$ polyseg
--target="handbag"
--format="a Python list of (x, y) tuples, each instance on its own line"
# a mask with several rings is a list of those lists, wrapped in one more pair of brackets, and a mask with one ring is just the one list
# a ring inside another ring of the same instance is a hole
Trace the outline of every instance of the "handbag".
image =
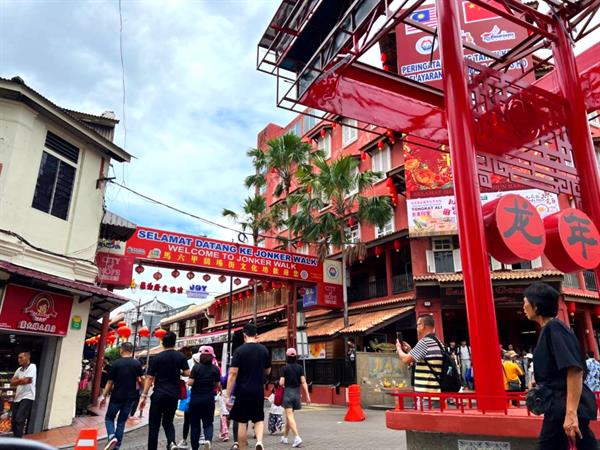
[(183, 400), (187, 398), (187, 388), (186, 384), (184, 380), (180, 379), (180, 391), (179, 400)]
[(281, 406), (283, 401), (284, 389), (282, 386), (278, 386), (275, 392), (273, 404), (276, 406)]
[(551, 389), (541, 384), (536, 386), (529, 390), (526, 396), (526, 404), (527, 408), (532, 414), (536, 415), (540, 415), (544, 414), (547, 410), (551, 401), (553, 393)]

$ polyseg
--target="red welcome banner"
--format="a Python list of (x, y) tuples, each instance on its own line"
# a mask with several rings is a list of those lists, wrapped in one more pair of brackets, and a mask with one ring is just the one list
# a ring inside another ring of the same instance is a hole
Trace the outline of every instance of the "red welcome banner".
[(72, 304), (72, 297), (46, 292), (10, 284), (6, 288), (0, 309), (0, 329), (14, 330), (32, 333), (66, 336), (70, 319)]
[(291, 253), (207, 238), (142, 227), (138, 227), (132, 237), (127, 241), (126, 256), (153, 262), (158, 265), (187, 266), (192, 270), (210, 269), (224, 273), (229, 273), (250, 278), (263, 277), (319, 283), (323, 281), (323, 266), (318, 258), (300, 254)]

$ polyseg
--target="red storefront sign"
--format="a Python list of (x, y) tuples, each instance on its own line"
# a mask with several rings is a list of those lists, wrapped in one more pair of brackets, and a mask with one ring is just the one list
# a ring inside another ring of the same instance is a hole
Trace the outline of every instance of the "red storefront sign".
[(130, 256), (124, 256), (112, 253), (100, 252), (99, 250), (96, 254), (95, 262), (98, 268), (97, 282), (102, 285), (111, 286), (117, 289), (121, 289), (129, 287), (131, 282), (134, 260), (134, 258)]
[(338, 309), (343, 307), (343, 286), (338, 284), (323, 283), (319, 283), (317, 286), (316, 307)]
[(486, 229), (486, 238), (489, 253), (500, 262), (510, 264), (526, 260), (532, 260), (542, 255), (546, 242), (544, 224), (540, 215), (535, 207), (526, 199), (516, 194), (508, 194), (483, 205), (483, 218)]
[(319, 259), (314, 257), (224, 241), (142, 227), (138, 227), (132, 237), (127, 241), (126, 256), (135, 259), (148, 260), (160, 265), (187, 266), (192, 270), (212, 269), (219, 272), (236, 274), (240, 276), (274, 278), (319, 283), (323, 281), (323, 266)]
[(6, 329), (41, 334), (66, 336), (71, 315), (72, 297), (46, 292), (10, 284), (6, 287), (0, 310), (0, 329)]
[(590, 218), (583, 212), (574, 208), (569, 208), (544, 218), (544, 225), (546, 229), (548, 244), (545, 254), (553, 265), (558, 269), (566, 273), (582, 270), (590, 270), (596, 268), (600, 263), (600, 233)]

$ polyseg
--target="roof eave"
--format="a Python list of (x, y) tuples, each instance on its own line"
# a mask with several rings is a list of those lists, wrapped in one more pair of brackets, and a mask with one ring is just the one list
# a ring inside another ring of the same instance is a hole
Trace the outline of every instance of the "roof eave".
[[(0, 80), (0, 98), (20, 101), (42, 114), (53, 120), (57, 121), (101, 149), (112, 158), (119, 162), (129, 162), (133, 156), (120, 147), (87, 127), (70, 115), (64, 110), (54, 104), (26, 85), (4, 80)], [(11, 91), (14, 95), (8, 95), (7, 91)]]

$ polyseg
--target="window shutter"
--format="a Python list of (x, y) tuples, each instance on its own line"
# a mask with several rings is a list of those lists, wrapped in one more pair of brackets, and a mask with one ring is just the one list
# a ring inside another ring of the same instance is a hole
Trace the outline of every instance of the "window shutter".
[(541, 256), (531, 261), (531, 265), (532, 269), (542, 268), (542, 260)]
[(431, 250), (426, 250), (426, 254), (427, 272), (430, 273), (436, 273), (435, 263), (434, 252)]
[(452, 251), (452, 252), (454, 267), (455, 272), (462, 272), (462, 265), (461, 260), (460, 249), (456, 249)]
[(490, 256), (491, 266), (492, 271), (501, 270), (502, 270), (502, 263), (501, 263), (492, 256)]

